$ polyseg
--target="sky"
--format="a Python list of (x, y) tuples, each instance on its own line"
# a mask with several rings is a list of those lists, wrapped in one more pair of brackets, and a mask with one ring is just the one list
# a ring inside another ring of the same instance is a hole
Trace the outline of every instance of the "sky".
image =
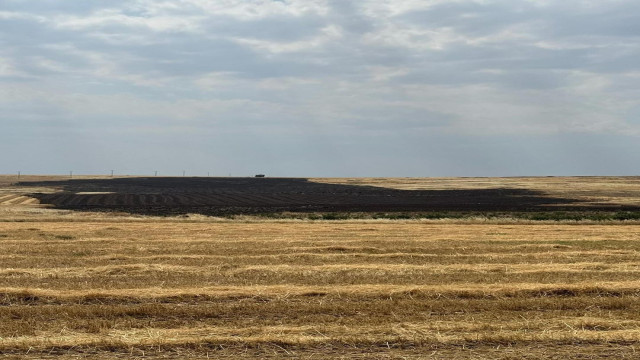
[(0, 173), (49, 174), (148, 174), (202, 176), (327, 176), (473, 176), (640, 175), (640, 1), (629, 0), (201, 0), (0, 0)]

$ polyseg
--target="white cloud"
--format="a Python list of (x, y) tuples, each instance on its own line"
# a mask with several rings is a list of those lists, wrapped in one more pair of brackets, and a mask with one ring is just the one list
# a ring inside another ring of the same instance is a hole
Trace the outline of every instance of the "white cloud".
[(198, 0), (184, 0), (183, 4), (193, 5), (211, 15), (224, 15), (233, 17), (242, 20), (254, 20), (268, 17), (283, 16), (300, 16), (311, 13), (321, 15), (326, 15), (329, 9), (327, 1), (323, 0), (288, 0), (284, 1), (264, 0), (222, 0), (218, 1)]
[(89, 16), (59, 16), (53, 22), (57, 27), (65, 29), (81, 30), (109, 26), (120, 26), (138, 28), (146, 28), (153, 31), (164, 32), (170, 31), (189, 32), (199, 32), (198, 24), (204, 17), (195, 15), (191, 16), (154, 16), (150, 17), (144, 16), (133, 16), (124, 14), (121, 9), (103, 9)]
[(258, 51), (264, 51), (275, 54), (307, 51), (319, 48), (330, 42), (339, 40), (342, 36), (342, 31), (339, 26), (330, 25), (321, 29), (319, 34), (313, 37), (313, 38), (290, 42), (283, 42), (263, 40), (252, 38), (233, 38), (237, 43), (249, 46), (249, 47)]
[(41, 22), (46, 22), (46, 17), (24, 12), (1, 11), (0, 12), (0, 20), (27, 20)]
[(24, 77), (28, 75), (21, 71), (17, 70), (17, 69), (12, 59), (0, 57), (0, 77)]
[(384, 28), (380, 29), (374, 33), (368, 33), (363, 36), (363, 43), (374, 46), (381, 45), (406, 48), (413, 50), (441, 50), (451, 43), (459, 41), (463, 38), (449, 28), (427, 29), (411, 26), (389, 24)]
[(385, 18), (397, 16), (409, 12), (423, 10), (427, 10), (432, 7), (441, 4), (470, 2), (463, 0), (394, 0), (393, 2), (389, 2), (372, 0), (361, 1), (363, 12), (369, 16), (377, 18)]
[(198, 77), (193, 81), (195, 85), (199, 88), (203, 90), (210, 90), (222, 88), (237, 85), (240, 80), (235, 77), (235, 73), (231, 72), (211, 72)]
[(396, 77), (406, 75), (410, 73), (410, 69), (403, 67), (379, 66), (369, 66), (368, 69), (370, 73), (371, 80), (375, 82), (382, 82), (387, 81)]

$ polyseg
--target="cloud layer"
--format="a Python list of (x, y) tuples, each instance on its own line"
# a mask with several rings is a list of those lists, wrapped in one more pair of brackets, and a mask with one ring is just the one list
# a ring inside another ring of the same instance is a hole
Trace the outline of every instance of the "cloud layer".
[[(55, 172), (77, 167), (92, 172), (115, 167), (134, 173), (150, 172), (152, 168), (175, 172), (182, 168), (221, 175), (263, 172), (294, 176), (317, 175), (502, 175), (562, 173), (634, 173), (629, 164), (637, 159), (640, 127), (640, 3), (632, 1), (527, 1), (447, 0), (418, 1), (244, 0), (107, 1), (5, 0), (0, 9), (0, 139), (8, 150), (27, 143), (30, 149), (7, 158), (2, 173), (22, 169), (40, 172)], [(594, 151), (623, 159), (617, 165), (583, 158)]]

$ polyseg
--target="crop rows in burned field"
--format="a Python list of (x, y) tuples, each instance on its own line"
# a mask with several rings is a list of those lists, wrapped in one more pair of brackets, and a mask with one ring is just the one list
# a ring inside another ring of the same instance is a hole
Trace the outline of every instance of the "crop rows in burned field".
[(234, 213), (313, 212), (356, 212), (487, 211), (604, 210), (640, 210), (638, 204), (584, 203), (583, 199), (548, 194), (543, 191), (520, 188), (497, 187), (450, 189), (397, 189), (372, 185), (319, 182), (295, 178), (141, 178), (87, 179), (59, 181), (25, 182), (19, 183), (23, 188), (34, 187), (48, 187), (58, 189), (56, 193), (29, 193), (41, 203), (53, 205), (58, 208), (81, 210), (109, 210), (156, 215), (195, 213), (211, 215)]

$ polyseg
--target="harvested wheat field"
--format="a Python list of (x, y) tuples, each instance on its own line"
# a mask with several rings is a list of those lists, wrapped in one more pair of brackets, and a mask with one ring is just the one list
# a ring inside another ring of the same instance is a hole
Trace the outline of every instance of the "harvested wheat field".
[[(634, 359), (640, 357), (640, 227), (635, 221), (531, 221), (477, 218), (429, 220), (282, 220), (243, 216), (224, 218), (196, 215), (165, 217), (53, 209), (37, 202), (19, 201), (0, 207), (0, 358), (271, 358), (488, 359)], [(27, 197), (10, 184), (4, 188)], [(40, 183), (42, 194), (49, 189)]]

